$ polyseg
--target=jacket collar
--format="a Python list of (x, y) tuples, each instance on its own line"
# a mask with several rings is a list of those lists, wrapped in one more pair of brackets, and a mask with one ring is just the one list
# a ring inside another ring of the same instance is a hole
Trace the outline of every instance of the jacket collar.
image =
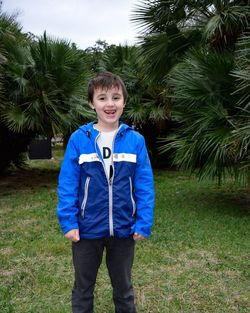
[[(84, 125), (79, 128), (82, 131), (89, 137), (91, 137), (95, 139), (99, 134), (99, 131), (93, 127), (95, 122), (91, 122), (89, 123)], [(120, 123), (116, 137), (117, 136), (122, 136), (126, 130), (132, 129), (132, 128), (126, 124), (122, 123)]]

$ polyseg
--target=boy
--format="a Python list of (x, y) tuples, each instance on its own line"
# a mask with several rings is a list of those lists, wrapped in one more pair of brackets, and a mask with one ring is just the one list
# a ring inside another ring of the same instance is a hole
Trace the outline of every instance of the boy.
[(143, 137), (138, 133), (125, 124), (119, 123), (128, 95), (124, 84), (120, 77), (108, 72), (104, 72), (99, 74), (88, 83), (88, 95), (89, 105), (95, 110), (97, 117), (97, 123), (90, 123), (81, 127), (71, 135), (65, 154), (60, 173), (58, 189), (59, 201), (57, 209), (58, 218), (65, 236), (72, 241), (73, 262), (75, 271), (75, 280), (72, 295), (72, 307), (73, 313), (93, 313), (93, 294), (98, 270), (101, 263), (104, 249), (106, 249), (106, 262), (113, 289), (113, 298), (116, 313), (136, 313), (133, 288), (131, 281), (131, 272), (134, 255), (134, 242), (150, 236), (153, 219), (154, 191), (152, 172)]

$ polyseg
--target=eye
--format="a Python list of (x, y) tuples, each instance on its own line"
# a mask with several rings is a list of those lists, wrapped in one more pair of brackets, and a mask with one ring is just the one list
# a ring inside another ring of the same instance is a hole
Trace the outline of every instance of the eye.
[(114, 100), (117, 100), (121, 99), (121, 96), (118, 95), (113, 97)]
[(103, 101), (105, 100), (105, 97), (103, 96), (101, 97), (99, 97), (98, 100)]

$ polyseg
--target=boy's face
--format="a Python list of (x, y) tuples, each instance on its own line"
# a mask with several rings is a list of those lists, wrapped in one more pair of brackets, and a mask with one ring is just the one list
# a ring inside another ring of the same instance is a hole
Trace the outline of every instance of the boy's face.
[(98, 121), (97, 126), (99, 131), (109, 131), (117, 129), (119, 125), (119, 121), (121, 114), (122, 116), (124, 106), (125, 106), (123, 94), (121, 88), (113, 87), (109, 89), (105, 89), (99, 88), (94, 90), (93, 101), (90, 105), (96, 112)]

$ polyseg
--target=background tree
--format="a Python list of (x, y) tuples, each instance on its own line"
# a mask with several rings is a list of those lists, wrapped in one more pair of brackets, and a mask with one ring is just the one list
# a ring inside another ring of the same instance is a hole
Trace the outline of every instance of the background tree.
[(28, 143), (38, 134), (49, 136), (59, 133), (66, 135), (78, 126), (85, 118), (91, 114), (83, 97), (85, 84), (85, 79), (87, 72), (82, 54), (68, 43), (63, 40), (59, 40), (47, 37), (46, 33), (38, 40), (28, 41), (26, 36), (21, 33), (21, 29), (15, 21), (14, 17), (8, 17), (2, 13), (0, 20), (2, 26), (0, 30), (0, 34), (2, 37), (0, 49), (1, 49), (1, 101), (0, 112), (1, 116), (0, 125), (0, 139), (1, 151), (5, 151), (1, 157), (0, 169), (5, 167), (13, 161), (16, 165), (20, 164), (20, 153), (27, 150)]
[(240, 158), (239, 168), (239, 172), (241, 176), (245, 177), (248, 182), (250, 181), (250, 36), (249, 31), (240, 38), (236, 47), (236, 67), (232, 74), (232, 75), (236, 77), (236, 89), (235, 93), (239, 98), (237, 103), (237, 107), (239, 111), (237, 118), (237, 128), (232, 132), (234, 139), (237, 144), (238, 157)]
[(234, 174), (238, 162), (236, 158), (235, 143), (232, 139), (232, 131), (235, 127), (235, 119), (238, 114), (238, 110), (236, 107), (237, 99), (236, 95), (232, 95), (234, 91), (235, 79), (230, 75), (234, 67), (234, 57), (229, 53), (219, 53), (215, 51), (205, 55), (202, 51), (190, 51), (185, 60), (172, 72), (168, 81), (173, 88), (173, 93), (174, 109), (173, 116), (180, 123), (180, 127), (169, 137), (170, 143), (163, 147), (163, 151), (168, 151), (174, 148), (175, 153), (174, 164), (183, 169), (193, 171), (198, 169), (199, 178), (209, 177), (221, 179), (226, 177), (226, 173)]
[[(146, 37), (141, 39), (141, 52), (142, 60), (146, 66), (147, 72), (152, 74), (153, 80), (164, 79), (165, 83), (166, 97), (171, 98), (173, 106), (172, 119), (181, 125), (176, 132), (167, 139), (168, 143), (163, 147), (162, 151), (172, 151), (174, 156), (174, 164), (191, 171), (198, 169), (199, 177), (205, 177), (209, 176), (220, 180), (229, 172), (239, 178), (241, 163), (240, 155), (242, 151), (235, 137), (237, 132), (239, 116), (242, 115), (242, 108), (239, 110), (239, 95), (236, 91), (236, 79), (232, 74), (237, 63), (236, 59), (235, 44), (247, 28), (249, 19), (249, 8), (246, 1), (147, 1), (138, 8), (133, 18), (142, 28), (142, 34)], [(245, 118), (249, 114), (244, 107)], [(150, 45), (149, 54), (147, 52), (149, 41)], [(171, 86), (171, 93), (168, 92)]]
[(12, 132), (3, 121), (3, 117), (2, 114), (8, 103), (6, 96), (6, 91), (4, 87), (8, 84), (6, 75), (7, 73), (7, 67), (9, 63), (10, 51), (14, 45), (16, 51), (18, 46), (27, 46), (28, 42), (27, 37), (21, 32), (22, 28), (16, 21), (16, 15), (8, 15), (1, 11), (1, 2), (0, 4), (0, 147), (1, 151), (0, 164), (0, 170), (8, 166), (12, 162), (18, 166), (23, 164), (23, 159), (20, 154), (27, 149), (27, 144), (30, 139), (28, 135), (24, 134), (20, 137), (15, 133)]

